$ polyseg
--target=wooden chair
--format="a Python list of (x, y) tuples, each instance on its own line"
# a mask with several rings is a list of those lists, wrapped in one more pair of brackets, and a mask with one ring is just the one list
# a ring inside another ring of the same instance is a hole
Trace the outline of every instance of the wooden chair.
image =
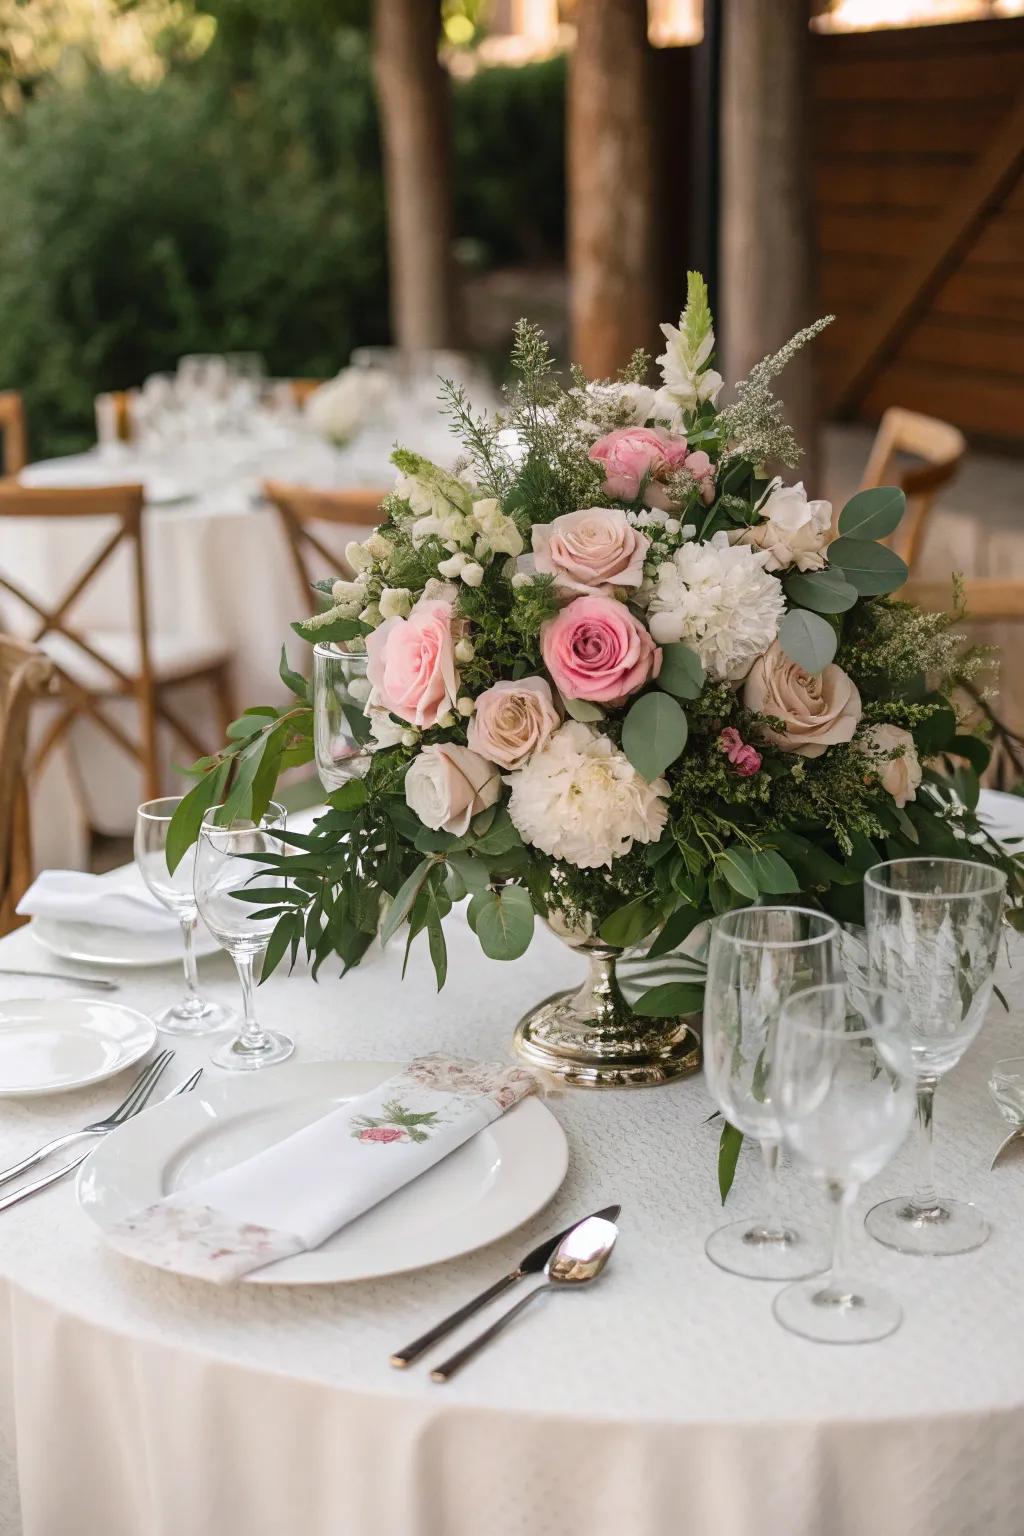
[(300, 407), (304, 406), (310, 395), (326, 381), (318, 378), (293, 378), (289, 380), (295, 404)]
[(24, 642), (0, 634), (0, 936), (24, 921), (16, 917), (15, 908), (32, 877), (31, 848), (27, 797), (24, 770), (30, 712), (33, 700), (48, 692), (53, 674), (52, 663), (40, 652)]
[(891, 472), (892, 461), (897, 454), (907, 454), (923, 460), (923, 465), (907, 469), (896, 480), (907, 496), (908, 508), (900, 527), (886, 542), (902, 557), (911, 570), (922, 546), (927, 523), (936, 494), (953, 479), (966, 452), (966, 441), (959, 429), (941, 420), (897, 407), (890, 407), (882, 416), (865, 471), (860, 489), (894, 483)]
[[(343, 490), (321, 491), (268, 480), (263, 487), (265, 495), (275, 508), (285, 533), (304, 600), (308, 599), (309, 589), (315, 579), (352, 573), (343, 558), (323, 544), (314, 530), (317, 524), (336, 524), (372, 528), (381, 521), (380, 502), (388, 492), (375, 490)], [(317, 557), (315, 567), (310, 556)]]
[[(157, 736), (158, 722), (164, 722), (195, 757), (208, 753), (212, 744), (201, 741), (190, 721), (171, 707), (167, 695), (176, 688), (199, 683), (210, 687), (222, 731), (235, 715), (228, 668), (231, 659), (219, 648), (177, 635), (154, 635), (150, 632), (143, 535), (143, 489), (137, 485), (83, 489), (31, 489), (10, 483), (0, 485), (0, 521), (18, 519), (77, 521), (90, 518), (106, 524), (90, 560), (62, 594), (47, 605), (20, 587), (3, 566), (4, 537), (0, 532), (0, 592), (11, 596), (36, 619), (29, 640), (46, 652), (55, 666), (60, 704), (33, 754), (32, 767), (37, 769), (66, 735), (77, 716), (86, 716), (141, 767), (145, 797), (156, 797), (161, 791)], [(131, 559), (135, 626), (131, 629), (103, 631), (78, 628), (68, 615), (123, 544), (128, 547)], [(109, 709), (112, 701), (134, 699), (139, 711), (139, 734), (133, 737)]]
[(28, 461), (27, 430), (22, 397), (16, 391), (2, 391), (0, 395), (0, 438), (3, 448), (2, 465), (5, 476), (14, 476), (24, 469)]

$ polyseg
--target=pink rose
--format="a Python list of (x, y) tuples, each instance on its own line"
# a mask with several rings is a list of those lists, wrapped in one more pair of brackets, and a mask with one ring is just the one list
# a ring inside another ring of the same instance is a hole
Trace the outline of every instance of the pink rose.
[(745, 777), (752, 776), (759, 771), (762, 761), (761, 754), (751, 745), (743, 742), (738, 731), (732, 727), (727, 727), (719, 734), (718, 745), (725, 753), (730, 763), (736, 770), (739, 775)]
[(585, 699), (600, 703), (618, 702), (641, 687), (660, 670), (662, 654), (641, 622), (620, 602), (604, 597), (579, 597), (572, 602), (557, 616), (542, 626), (541, 644), (544, 663), (563, 697)]
[(765, 723), (759, 731), (766, 741), (784, 751), (811, 758), (821, 756), (830, 745), (849, 742), (853, 738), (862, 713), (859, 691), (851, 678), (836, 664), (828, 664), (820, 674), (809, 674), (785, 653), (776, 640), (769, 649), (755, 661), (744, 684), (743, 705), (750, 712), (778, 719), (782, 727), (781, 731)]
[(608, 495), (628, 502), (636, 499), (643, 480), (663, 480), (674, 470), (684, 467), (687, 456), (686, 440), (675, 436), (663, 428), (625, 427), (614, 430), (598, 439), (589, 450), (590, 458), (604, 467), (605, 479), (602, 489)]
[(363, 1142), (389, 1143), (408, 1139), (406, 1132), (400, 1128), (384, 1126), (367, 1127), (359, 1133), (358, 1139)]
[(643, 568), (650, 541), (630, 524), (623, 509), (588, 508), (561, 515), (548, 524), (535, 524), (532, 531), (534, 567), (538, 572), (554, 574), (558, 591), (594, 595), (607, 586), (639, 588), (643, 579)]
[(407, 618), (391, 617), (366, 638), (368, 661), (367, 674), (371, 687), (370, 706), (384, 709), (421, 729), (437, 725), (438, 717), (455, 705), (458, 689), (458, 677), (455, 667), (451, 605), (445, 601), (420, 599)]
[(476, 753), (507, 770), (517, 769), (536, 751), (542, 747), (561, 723), (547, 681), (539, 677), (527, 677), (516, 681), (500, 681), (476, 697), (476, 710), (469, 722), (467, 737), (469, 747)]
[(424, 747), (407, 769), (404, 786), (406, 802), (424, 825), (460, 836), (466, 832), (474, 815), (495, 804), (502, 791), (501, 777), (496, 766), (468, 748), (454, 743), (440, 743)]

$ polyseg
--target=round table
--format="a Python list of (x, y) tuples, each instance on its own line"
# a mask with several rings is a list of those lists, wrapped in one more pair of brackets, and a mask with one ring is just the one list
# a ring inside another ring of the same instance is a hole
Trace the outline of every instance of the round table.
[[(675, 1531), (739, 1536), (1020, 1536), (1024, 1489), (1024, 1162), (987, 1169), (1004, 1130), (985, 1087), (991, 1061), (1020, 1051), (1024, 1011), (1016, 988), (1024, 947), (1015, 940), (998, 976), (1014, 1010), (1008, 1019), (996, 1003), (977, 1042), (939, 1094), (936, 1138), (941, 1189), (977, 1200), (993, 1220), (991, 1241), (974, 1255), (933, 1260), (900, 1256), (859, 1237), (856, 1264), (903, 1299), (905, 1323), (885, 1342), (846, 1349), (812, 1344), (782, 1331), (769, 1312), (775, 1287), (724, 1275), (703, 1257), (703, 1238), (722, 1218), (715, 1177), (717, 1135), (701, 1078), (649, 1090), (562, 1093), (549, 1101), (571, 1144), (568, 1179), (550, 1207), (519, 1231), (471, 1257), (392, 1279), (319, 1289), (215, 1288), (140, 1267), (108, 1250), (63, 1185), (0, 1215), (0, 1533), (18, 1532), (18, 1487), (24, 1536), (384, 1536), (667, 1536)], [(424, 1049), (506, 1055), (515, 1021), (532, 1001), (578, 974), (579, 960), (541, 930), (524, 959), (504, 968), (482, 958), (470, 930), (456, 918), (449, 926), (449, 983), (440, 997), (418, 945), (402, 985), (398, 950), (374, 951), (347, 979), (273, 976), (259, 996), (266, 1021), (284, 1020), (298, 1039), (298, 1059), (403, 1059)], [(423, 1366), (395, 1372), (387, 1355), (499, 1275), (546, 1233), (614, 1199), (622, 1202), (619, 1243), (605, 1277), (586, 1292), (546, 1298), (450, 1385), (432, 1385)], [(116, 1085), (68, 1098), (0, 1103), (3, 1163), (116, 1099)], [(165, 969), (125, 979), (120, 998), (148, 1010), (173, 997), (179, 978)], [(729, 1209), (739, 1216), (757, 1199), (758, 1158), (743, 1155)], [(869, 1189), (862, 1206), (909, 1187), (908, 1147)], [(0, 943), (0, 966), (46, 962), (25, 930)], [(820, 1196), (790, 1170), (783, 1183), (792, 1208), (825, 1219)], [(204, 984), (226, 1002), (235, 994), (229, 962), (221, 955), (202, 963)], [(205, 1059), (204, 1046), (177, 1042), (174, 1081)], [(1005, 825), (1024, 810), (1001, 796), (989, 802)], [(41, 988), (4, 977), (0, 997)]]

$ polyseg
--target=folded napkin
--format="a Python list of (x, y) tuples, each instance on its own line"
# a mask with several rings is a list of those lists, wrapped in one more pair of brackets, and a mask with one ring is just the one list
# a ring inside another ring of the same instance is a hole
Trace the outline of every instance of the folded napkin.
[(178, 919), (152, 895), (134, 869), (127, 870), (115, 880), (72, 870), (51, 869), (41, 873), (18, 903), (17, 912), (21, 915), (150, 933), (173, 933), (179, 929)]
[(108, 1229), (107, 1236), (117, 1250), (149, 1264), (225, 1284), (275, 1261), (319, 1246), (326, 1238), (432, 1166), (530, 1093), (537, 1084), (534, 1075), (523, 1068), (453, 1059), (439, 1054), (416, 1058), (399, 1075), (236, 1166), (154, 1204)]

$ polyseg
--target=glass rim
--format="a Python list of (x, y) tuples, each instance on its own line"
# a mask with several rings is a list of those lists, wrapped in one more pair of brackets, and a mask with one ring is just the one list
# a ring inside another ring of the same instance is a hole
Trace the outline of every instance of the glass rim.
[(332, 660), (342, 659), (368, 661), (368, 654), (364, 651), (353, 652), (342, 648), (348, 642), (318, 641), (313, 646), (314, 656)]
[(166, 814), (155, 811), (153, 807), (164, 805), (170, 805), (176, 809), (182, 802), (185, 796), (158, 796), (138, 804), (136, 811), (136, 818), (140, 817), (153, 822), (171, 821), (175, 812), (173, 810)]
[[(847, 1029), (814, 1026), (789, 1017), (790, 1006), (805, 997), (810, 997), (815, 994), (839, 992), (846, 996), (855, 990), (845, 981), (817, 983), (790, 994), (780, 1010), (779, 1021), (780, 1028), (783, 1024), (790, 1028), (802, 1028), (813, 1031), (818, 1036), (829, 1038), (856, 1038), (883, 1034), (903, 1039), (909, 1046), (909, 1038), (906, 1031), (901, 1029), (899, 1024), (881, 1023), (877, 1025), (868, 1023), (859, 1028)], [(855, 991), (877, 998), (889, 997), (889, 992), (885, 988), (858, 983)], [(896, 1011), (896, 1005), (892, 1004), (894, 1016)]]
[[(865, 886), (886, 895), (906, 896), (919, 901), (960, 901), (1006, 891), (1007, 879), (1005, 872), (975, 860), (925, 855), (919, 855), (900, 859), (884, 861), (870, 867), (863, 876)], [(973, 891), (923, 892), (897, 889), (877, 878), (877, 872), (898, 866), (923, 864), (944, 864), (970, 868), (983, 871), (992, 878), (991, 883)]]
[[(251, 821), (245, 826), (224, 826), (210, 819), (223, 807), (224, 802), (211, 806), (203, 815), (199, 831), (200, 835), (215, 830), (222, 835), (235, 837), (250, 834), (256, 831), (272, 831), (286, 822), (287, 809), (277, 801), (269, 801), (267, 810), (261, 818), (258, 824)], [(272, 807), (278, 813), (272, 820), (268, 820), (268, 814)]]
[[(825, 913), (799, 906), (779, 905), (759, 907), (751, 906), (733, 909), (716, 917), (711, 924), (712, 934), (722, 930), (724, 938), (733, 944), (764, 949), (776, 949), (781, 950), (807, 947), (835, 939), (841, 932), (838, 922)], [(724, 927), (731, 919), (754, 912), (784, 911), (810, 917), (827, 925), (826, 931), (814, 938), (782, 940), (747, 938), (728, 932)]]

